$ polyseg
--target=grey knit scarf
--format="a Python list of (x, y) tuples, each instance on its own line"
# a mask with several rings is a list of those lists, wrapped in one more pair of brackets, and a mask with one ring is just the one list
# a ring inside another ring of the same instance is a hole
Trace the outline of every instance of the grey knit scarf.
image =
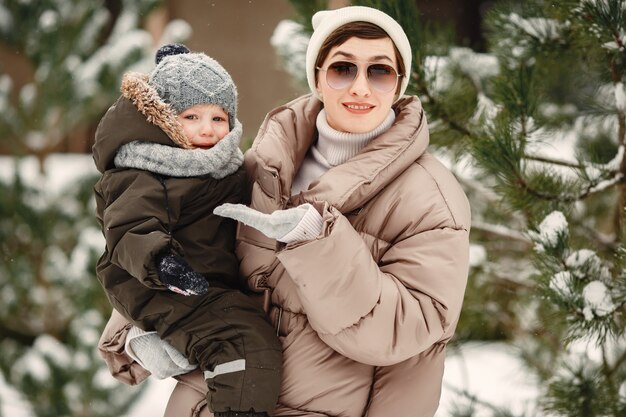
[(237, 171), (243, 162), (243, 155), (239, 147), (242, 134), (242, 127), (239, 121), (235, 119), (235, 126), (226, 136), (210, 149), (184, 149), (140, 140), (131, 142), (120, 147), (114, 159), (115, 166), (119, 168), (136, 168), (159, 174), (177, 177), (190, 177), (208, 175), (216, 179), (221, 179)]

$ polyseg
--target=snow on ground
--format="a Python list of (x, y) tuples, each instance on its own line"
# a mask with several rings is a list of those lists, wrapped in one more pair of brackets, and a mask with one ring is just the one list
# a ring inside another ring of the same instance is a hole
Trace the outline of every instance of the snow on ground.
[[(478, 400), (509, 410), (515, 415), (527, 415), (540, 416), (539, 412), (534, 407), (539, 394), (538, 384), (516, 355), (514, 347), (501, 343), (491, 343), (471, 342), (461, 346), (458, 352), (449, 351), (445, 365), (444, 381), (440, 407), (435, 417), (448, 417), (455, 404), (465, 405), (469, 403), (468, 399), (458, 395), (458, 391), (463, 391), (473, 396)], [(477, 404), (475, 417), (492, 416), (485, 407)]]

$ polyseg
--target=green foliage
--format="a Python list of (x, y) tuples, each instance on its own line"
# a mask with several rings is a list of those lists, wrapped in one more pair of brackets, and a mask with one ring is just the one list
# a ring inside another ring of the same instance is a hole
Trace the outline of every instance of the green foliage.
[[(529, 289), (515, 280), (515, 271), (500, 271), (497, 265), (486, 265), (472, 271), (465, 294), (466, 302), (461, 314), (457, 332), (455, 338), (459, 341), (479, 340), (484, 341), (506, 341), (513, 339), (520, 326), (518, 314), (519, 304), (525, 304), (529, 299)], [(499, 277), (498, 281), (492, 279), (494, 275)], [(502, 259), (502, 264), (511, 264)], [(480, 304), (472, 301), (474, 300), (481, 300)]]
[(527, 133), (525, 124), (529, 118), (534, 117), (537, 107), (537, 103), (536, 90), (534, 84), (535, 66), (527, 65), (522, 64), (518, 65), (511, 69), (507, 68), (501, 68), (501, 74), (493, 80), (494, 84), (494, 98), (503, 105), (503, 110), (502, 114), (507, 117), (509, 124), (514, 120), (518, 120), (522, 123), (519, 140), (524, 143)]
[(151, 42), (149, 35), (145, 32), (137, 30), (138, 16), (145, 15), (159, 4), (161, 0), (124, 0), (121, 6), (121, 19), (115, 20), (102, 1), (87, 2), (75, 0), (26, 2), (17, 0), (8, 0), (2, 4), (4, 15), (9, 17), (0, 27), (0, 35), (3, 45), (10, 51), (25, 58), (34, 79), (18, 91), (12, 91), (13, 86), (6, 74), (6, 69), (0, 63), (0, 80), (6, 80), (0, 84), (0, 96), (4, 96), (4, 100), (0, 99), (0, 145), (21, 155), (56, 147), (69, 132), (91, 121), (103, 111), (117, 97), (120, 72), (137, 62), (145, 56)]
[[(31, 405), (34, 415), (45, 417), (72, 416), (117, 416), (125, 413), (138, 393), (113, 382), (95, 348), (110, 307), (95, 276), (95, 264), (101, 253), (101, 234), (93, 215), (92, 191), (96, 178), (94, 174), (77, 181), (58, 193), (25, 181), (18, 173), (10, 182), (0, 182), (0, 351), (0, 367), (5, 379)], [(28, 163), (36, 162), (32, 157), (27, 160), (15, 160), (15, 172), (28, 171)], [(10, 158), (4, 157), (3, 164), (9, 164)]]
[(328, 7), (328, 0), (290, 0), (291, 5), (293, 6), (296, 12), (295, 20), (303, 26), (305, 32), (310, 34), (313, 30), (311, 21), (311, 17), (318, 11), (322, 10), (326, 10)]
[[(94, 215), (93, 186), (97, 178), (93, 165), (93, 174), (75, 179), (61, 189), (54, 183), (50, 165), (55, 158), (50, 156), (70, 133), (93, 123), (119, 95), (119, 82), (124, 71), (150, 60), (152, 40), (149, 34), (140, 28), (143, 18), (162, 2), (158, 0), (123, 0), (119, 2), (64, 0), (25, 1), (9, 0), (0, 3), (0, 35), (3, 51), (20, 58), (32, 75), (25, 86), (14, 85), (7, 62), (0, 62), (0, 148), (14, 154), (2, 157), (0, 185), (0, 370), (4, 379), (30, 406), (33, 415), (45, 417), (76, 416), (108, 417), (125, 414), (141, 390), (121, 385), (114, 380), (96, 350), (96, 345), (111, 308), (95, 275), (95, 264), (102, 253), (104, 242)], [(55, 165), (65, 175), (72, 175), (72, 165)]]
[(614, 383), (606, 380), (605, 375), (595, 369), (586, 369), (583, 364), (579, 364), (575, 369), (568, 369), (568, 373), (555, 378), (548, 387), (548, 393), (544, 405), (546, 411), (571, 417), (596, 417), (610, 415), (620, 415), (620, 410), (624, 410), (624, 401), (619, 399), (617, 393), (612, 390)]
[(372, 7), (382, 11), (393, 17), (400, 25), (404, 30), (410, 40), (413, 47), (423, 44), (422, 33), (417, 5), (415, 1), (395, 0), (354, 0), (353, 5)]
[(624, 0), (612, 0), (610, 1), (586, 1), (580, 2), (580, 17), (586, 20), (590, 31), (600, 39), (604, 37), (612, 37), (619, 33), (624, 27), (626, 22), (626, 18), (624, 14)]

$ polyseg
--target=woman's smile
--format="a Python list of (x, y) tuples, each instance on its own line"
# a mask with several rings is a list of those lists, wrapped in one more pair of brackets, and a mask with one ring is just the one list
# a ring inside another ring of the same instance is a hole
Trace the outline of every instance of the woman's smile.
[(349, 112), (353, 114), (367, 114), (371, 112), (376, 106), (368, 103), (348, 102), (344, 102), (343, 105), (345, 109)]

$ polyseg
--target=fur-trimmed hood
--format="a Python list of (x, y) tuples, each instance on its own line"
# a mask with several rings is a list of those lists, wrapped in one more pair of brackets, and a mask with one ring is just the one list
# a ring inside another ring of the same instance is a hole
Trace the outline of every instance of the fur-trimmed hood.
[(148, 84), (148, 75), (135, 72), (129, 72), (124, 75), (121, 86), (121, 96), (108, 110), (100, 122), (97, 129), (93, 151), (94, 160), (99, 171), (103, 172), (114, 167), (113, 161), (116, 153), (121, 146), (136, 140), (151, 142), (188, 149), (193, 147), (185, 135), (182, 127), (178, 121), (176, 112), (159, 97), (155, 89)]

